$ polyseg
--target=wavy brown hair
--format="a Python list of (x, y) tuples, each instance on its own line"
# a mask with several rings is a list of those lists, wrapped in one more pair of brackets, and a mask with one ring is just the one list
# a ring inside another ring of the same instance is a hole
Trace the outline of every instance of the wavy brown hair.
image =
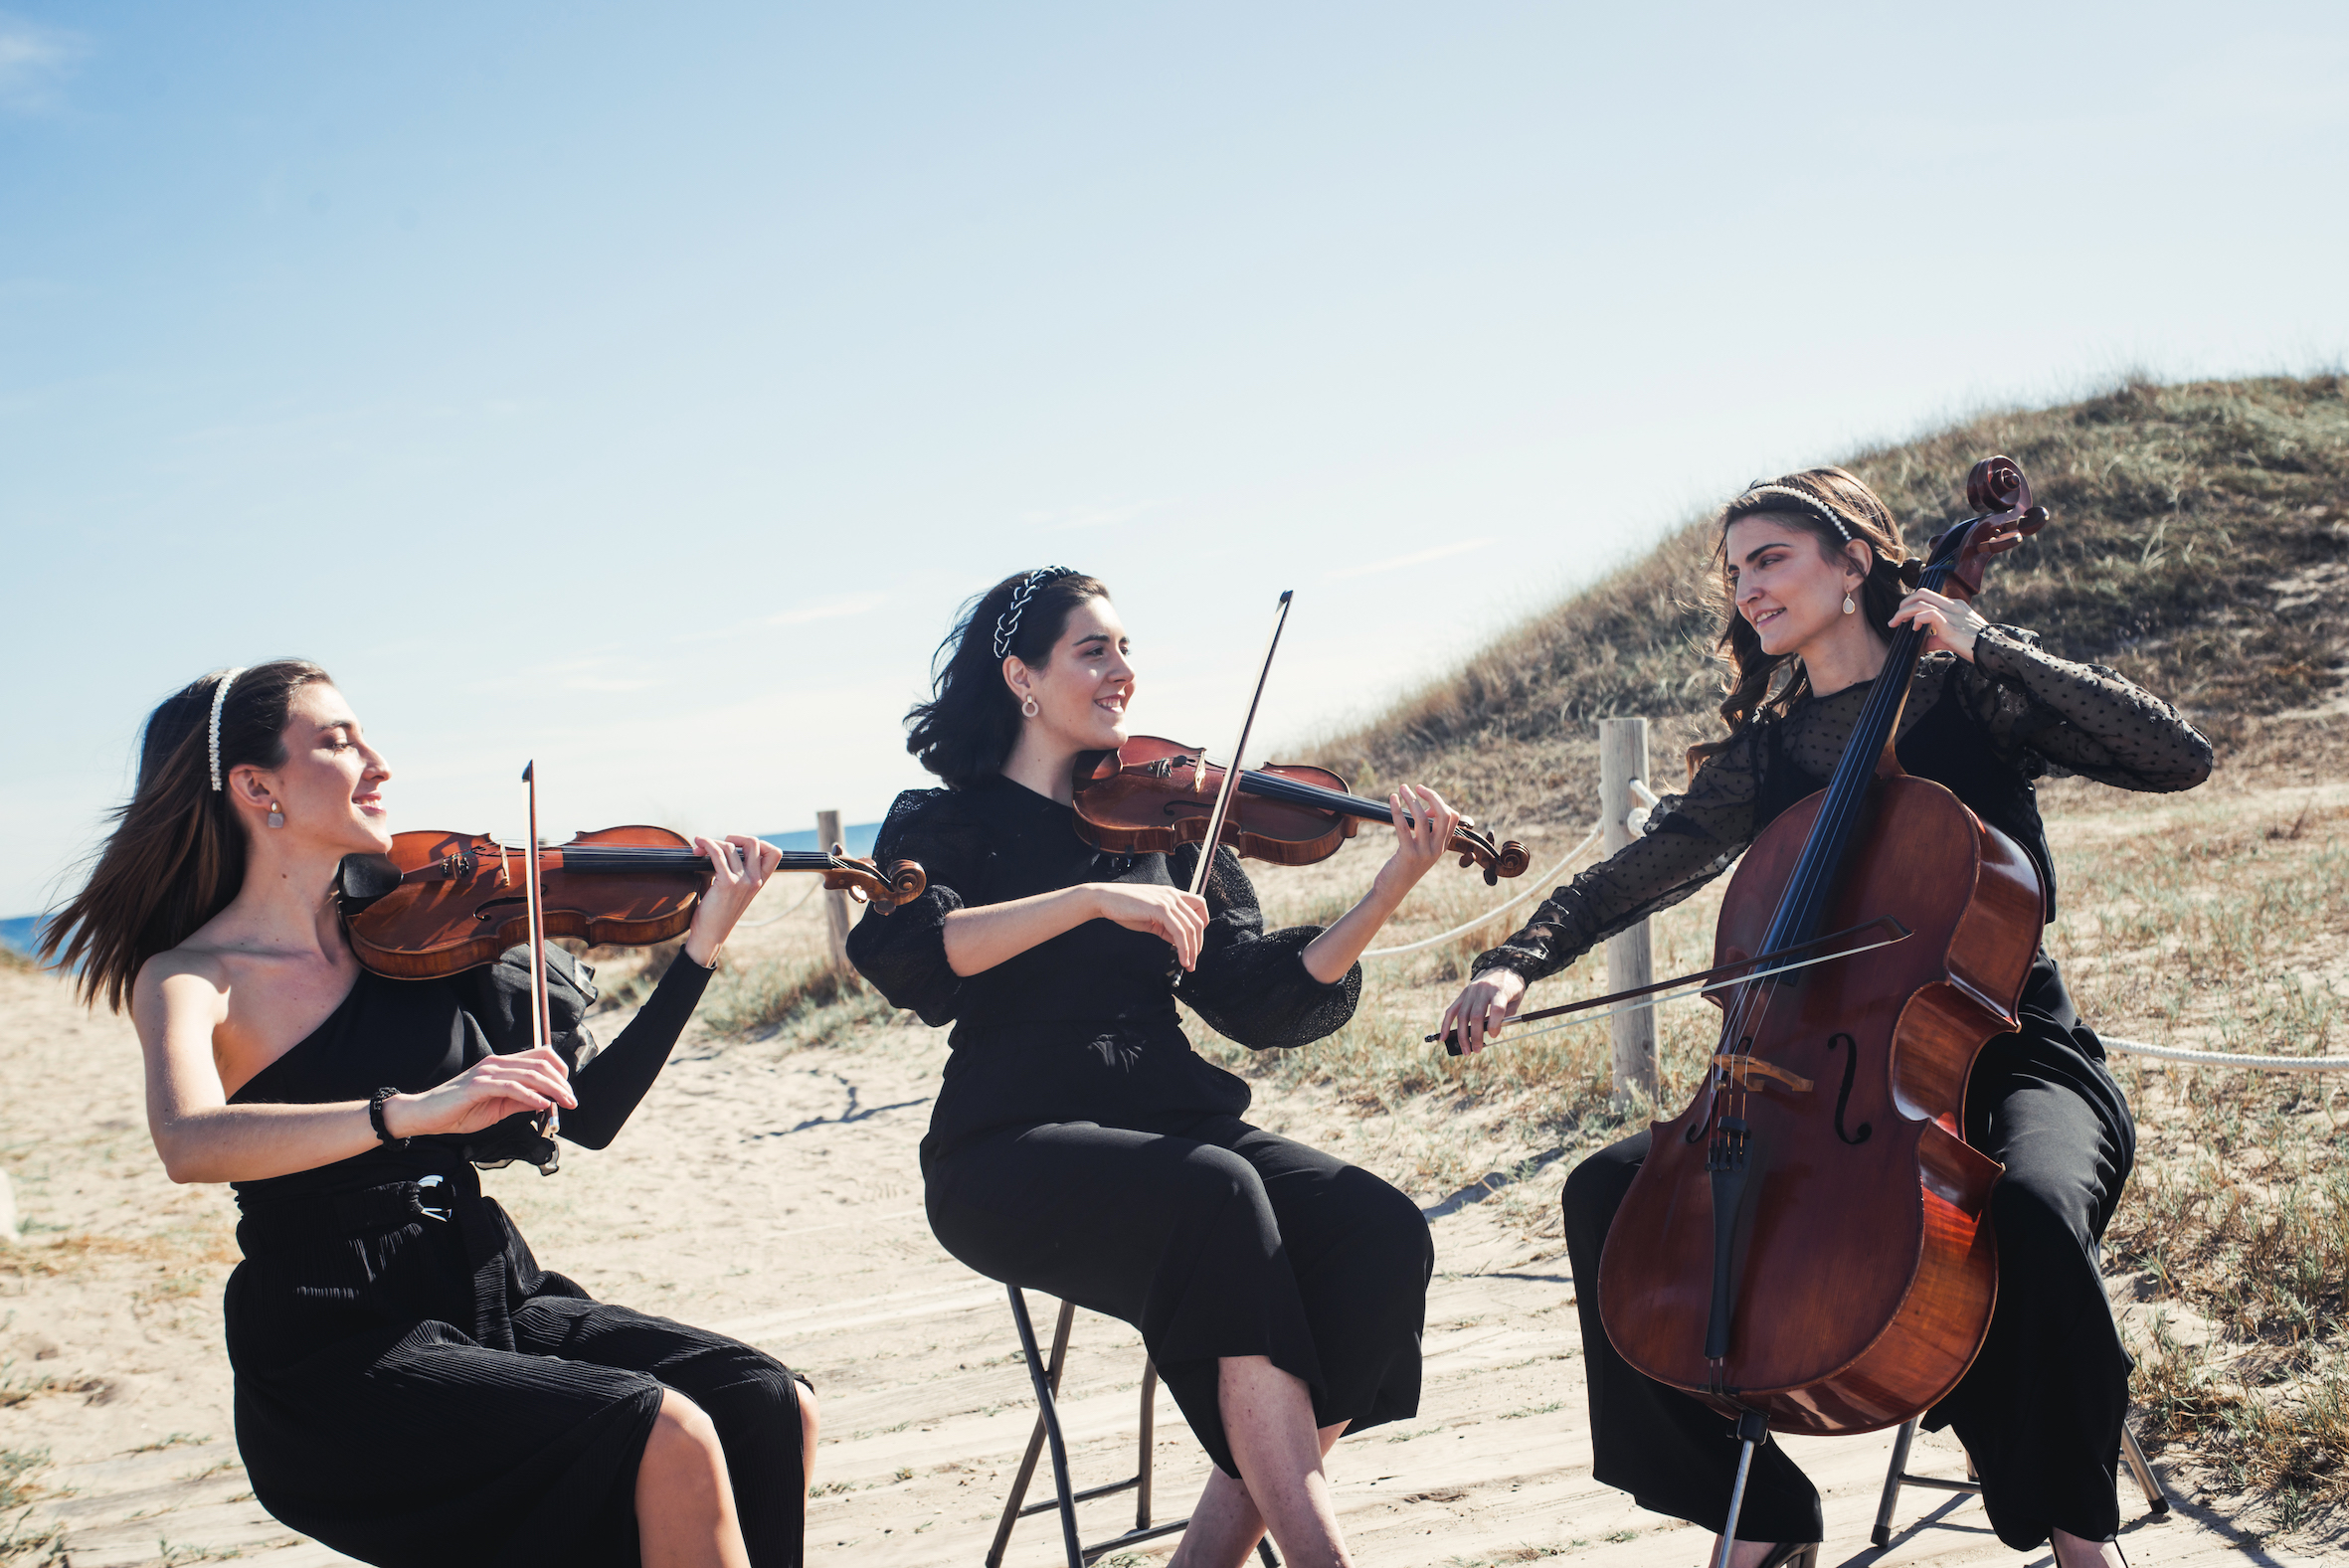
[[(1897, 521), (1886, 504), (1858, 477), (1842, 467), (1828, 465), (1754, 483), (1722, 510), (1707, 601), (1722, 618), (1713, 647), (1723, 668), (1724, 697), (1717, 710), (1730, 734), (1721, 740), (1690, 747), (1686, 759), (1691, 774), (1758, 720), (1780, 718), (1810, 690), (1807, 674), (1795, 654), (1768, 655), (1752, 625), (1737, 612), (1727, 557), (1726, 532), (1737, 520), (1765, 514), (1780, 517), (1812, 536), (1825, 560), (1844, 560), (1844, 542), (1829, 514), (1872, 550), (1875, 562), (1859, 593), (1860, 610), (1880, 635), (1917, 580), (1917, 565), (1908, 558)], [(1782, 494), (1756, 493), (1772, 489), (1792, 490), (1810, 499), (1811, 505)]]
[[(143, 730), (137, 779), (131, 799), (114, 813), (115, 826), (97, 853), (83, 887), (45, 924), (37, 950), (42, 963), (79, 969), (77, 987), (84, 1000), (123, 1011), (140, 968), (149, 958), (176, 947), (224, 909), (241, 889), (247, 858), (246, 833), (223, 790), (211, 788), (210, 724), (214, 697), (224, 672), (214, 672), (188, 684), (154, 709)], [(333, 684), (326, 670), (311, 661), (287, 658), (246, 668), (235, 677), (222, 711), (219, 763), (224, 784), (231, 769), (250, 764), (272, 770), (287, 761), (283, 737), (294, 693), (309, 683)]]

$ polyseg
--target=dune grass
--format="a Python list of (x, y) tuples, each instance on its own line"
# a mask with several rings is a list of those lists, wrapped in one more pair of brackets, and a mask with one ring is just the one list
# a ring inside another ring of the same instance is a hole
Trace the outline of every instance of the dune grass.
[[(1964, 514), (1963, 482), (1974, 460), (1999, 450), (2017, 458), (2055, 520), (1993, 568), (1981, 606), (1992, 618), (2039, 629), (2060, 655), (2110, 664), (2195, 713), (2225, 753), (2245, 746), (2261, 720), (2323, 704), (2341, 693), (2345, 645), (2335, 600), (2349, 582), (2349, 379), (2331, 376), (2158, 386), (2136, 382), (2065, 408), (1990, 413), (1914, 440), (1857, 453), (1821, 454), (1859, 472), (1905, 522), (1911, 549)], [(1578, 817), (1596, 786), (1595, 717), (1643, 714), (1658, 722), (1653, 765), (1658, 780), (1678, 779), (1681, 748), (1717, 734), (1718, 682), (1706, 657), (1716, 620), (1702, 600), (1715, 526), (1700, 517), (1666, 538), (1650, 554), (1523, 623), (1359, 729), (1317, 743), (1313, 755), (1366, 790), (1408, 777), (1446, 788), (1502, 829)]]

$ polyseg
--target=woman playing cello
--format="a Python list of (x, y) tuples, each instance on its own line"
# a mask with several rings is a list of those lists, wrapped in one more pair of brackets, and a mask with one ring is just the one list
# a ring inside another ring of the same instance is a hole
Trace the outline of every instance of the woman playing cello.
[[(1644, 836), (1555, 892), (1522, 931), (1481, 958), (1444, 1021), (1473, 1052), (1503, 1027), (1532, 981), (1553, 973), (1605, 938), (1682, 899), (1722, 871), (1779, 813), (1823, 787), (1888, 657), (1891, 630), (1911, 624), (1928, 636), (1902, 712), (1896, 755), (1907, 774), (1939, 783), (2034, 861), (2053, 919), (2056, 882), (2033, 784), (2057, 771), (2138, 790), (2185, 790), (2203, 782), (2213, 765), (2210, 745), (2168, 705), (2109, 670), (2051, 657), (2028, 632), (1989, 623), (1958, 600), (1906, 588), (1897, 523), (1880, 499), (1848, 471), (1825, 467), (1753, 487), (1724, 510), (1718, 553), (1724, 620), (1716, 643), (1729, 671), (1725, 740), (1693, 749), (1688, 791), (1657, 806)], [(2002, 1541), (2027, 1552), (2052, 1539), (2062, 1568), (2119, 1562), (2114, 1480), (2130, 1370), (2102, 1290), (2097, 1249), (2133, 1159), (2133, 1124), (2095, 1035), (2077, 1015), (2054, 959), (2041, 949), (2022, 991), (2019, 1031), (1990, 1040), (1966, 1085), (1966, 1141), (2006, 1167), (1990, 1198), (2001, 1280), (1987, 1337), (1971, 1369), (1925, 1420), (1954, 1428), (1980, 1473), (1986, 1508)], [(1640, 1375), (1615, 1350), (1599, 1318), (1598, 1265), (1611, 1223), (1650, 1148), (1645, 1132), (1591, 1156), (1567, 1178), (1562, 1205), (1587, 1360), (1597, 1478), (1655, 1510), (1722, 1529), (1736, 1449), (1726, 1419), (1690, 1395)], [(1781, 1561), (1823, 1534), (1818, 1492), (1779, 1447), (1758, 1452), (1729, 1561), (1736, 1568)]]
[(225, 1300), (239, 1445), (258, 1499), (279, 1520), (374, 1564), (798, 1565), (813, 1397), (771, 1356), (711, 1333), (595, 1301), (563, 1276), (543, 1272), (499, 1205), (481, 1196), (472, 1163), (526, 1154), (540, 1140), (520, 1113), (560, 1108), (562, 1134), (594, 1148), (609, 1143), (657, 1075), (707, 982), (716, 953), (780, 854), (747, 836), (698, 844), (715, 872), (676, 960), (632, 1023), (582, 1067), (577, 1016), (594, 994), (566, 958), (548, 963), (555, 1046), (530, 1045), (525, 964), (513, 959), (445, 980), (398, 981), (361, 969), (345, 932), (334, 884), (342, 857), (390, 847), (382, 787), (392, 774), (324, 669), (284, 659), (196, 680), (157, 708), (146, 724), (135, 791), (85, 887), (50, 926), (45, 956), (80, 968), (84, 993), (130, 1010), (144, 1050), (150, 1132), (172, 1179), (235, 1185), (243, 1255)]
[(875, 843), (876, 858), (915, 858), (929, 871), (928, 893), (851, 933), (849, 955), (891, 1001), (956, 1029), (922, 1158), (929, 1218), (942, 1245), (975, 1270), (1132, 1322), (1215, 1467), (1174, 1562), (1186, 1568), (1237, 1568), (1268, 1528), (1290, 1564), (1320, 1568), (1348, 1562), (1322, 1461), (1342, 1433), (1413, 1415), (1419, 1391), (1419, 1338), (1433, 1258), (1427, 1225), (1412, 1200), (1364, 1170), (1247, 1124), (1247, 1085), (1194, 1054), (1178, 1023), (1177, 998), (1230, 1038), (1256, 1049), (1302, 1046), (1344, 1025), (1359, 995), (1358, 957), (1410, 887), (1444, 855), (1460, 818), (1429, 790), (1400, 790), (1389, 804), (1413, 817), (1363, 899), (1332, 926), (1267, 932), (1251, 885), (1229, 848), (1217, 849), (1202, 898), (1185, 892), (1200, 850), (1128, 855), (1097, 850), (1077, 835), (1073, 768), (1121, 745), (1137, 680), (1124, 627), (1101, 583), (1055, 567), (1008, 578), (979, 598), (947, 639), (933, 699), (912, 711), (909, 749), (949, 787), (900, 795)]

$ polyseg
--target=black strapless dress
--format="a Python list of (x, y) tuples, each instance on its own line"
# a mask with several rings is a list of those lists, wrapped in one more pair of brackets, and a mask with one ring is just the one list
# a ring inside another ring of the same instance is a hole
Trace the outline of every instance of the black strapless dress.
[[(418, 1138), (308, 1171), (238, 1185), (242, 1262), (229, 1281), (225, 1307), (240, 1447), (258, 1498), (277, 1519), (351, 1556), (382, 1565), (629, 1565), (639, 1562), (633, 1503), (635, 1470), (666, 1387), (707, 1411), (722, 1439), (750, 1560), (764, 1568), (801, 1564), (805, 1474), (798, 1395), (789, 1369), (757, 1349), (696, 1328), (595, 1301), (570, 1279), (542, 1270), (502, 1207), (482, 1195), (470, 1160), (527, 1151), (526, 1123), (512, 1118), (484, 1138)], [(527, 1001), (516, 1007), (522, 949), (498, 965), (447, 981), (407, 982), (365, 973), (327, 1022), (237, 1091), (230, 1103), (318, 1104), (365, 1099), (379, 1086), (429, 1090), (495, 1049), (527, 1043)], [(608, 1143), (659, 1071), (706, 982), (706, 970), (678, 961), (629, 1028), (600, 1054), (574, 1025), (593, 989), (558, 957), (554, 1008), (581, 1108), (563, 1115), (563, 1135), (593, 1147)]]

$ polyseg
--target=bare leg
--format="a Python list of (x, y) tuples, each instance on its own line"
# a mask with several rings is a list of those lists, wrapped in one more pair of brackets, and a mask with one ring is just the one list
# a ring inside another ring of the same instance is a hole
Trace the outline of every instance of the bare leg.
[[(1775, 1549), (1777, 1543), (1742, 1541), (1734, 1543), (1729, 1561), (1729, 1568), (1755, 1568)], [(1720, 1535), (1713, 1536), (1705, 1561), (1708, 1568), (1718, 1561), (1720, 1546)]]
[(1312, 1425), (1311, 1396), (1302, 1380), (1275, 1367), (1266, 1356), (1225, 1357), (1219, 1362), (1218, 1401), (1227, 1440), (1244, 1479), (1239, 1481), (1213, 1470), (1169, 1568), (1240, 1568), (1269, 1523), (1285, 1559), (1298, 1568), (1351, 1568), (1321, 1461), (1345, 1430), (1344, 1423), (1316, 1430)]
[[(1238, 1568), (1245, 1564), (1265, 1531), (1264, 1521), (1244, 1483), (1211, 1467), (1208, 1480), (1169, 1568)], [(1346, 1430), (1346, 1422), (1319, 1429), (1317, 1436), (1325, 1457)]]
[(806, 1383), (799, 1383), (796, 1389), (803, 1440), (802, 1457), (803, 1471), (802, 1481), (804, 1490), (812, 1483), (818, 1425), (818, 1408), (814, 1393)]
[(639, 1463), (633, 1491), (642, 1568), (751, 1568), (735, 1510), (725, 1459), (714, 1425), (696, 1404), (673, 1391), (666, 1391)]
[(2061, 1529), (2053, 1529), (2051, 1542), (2059, 1568), (2127, 1568), (2116, 1542), (2096, 1542), (2083, 1539)]

